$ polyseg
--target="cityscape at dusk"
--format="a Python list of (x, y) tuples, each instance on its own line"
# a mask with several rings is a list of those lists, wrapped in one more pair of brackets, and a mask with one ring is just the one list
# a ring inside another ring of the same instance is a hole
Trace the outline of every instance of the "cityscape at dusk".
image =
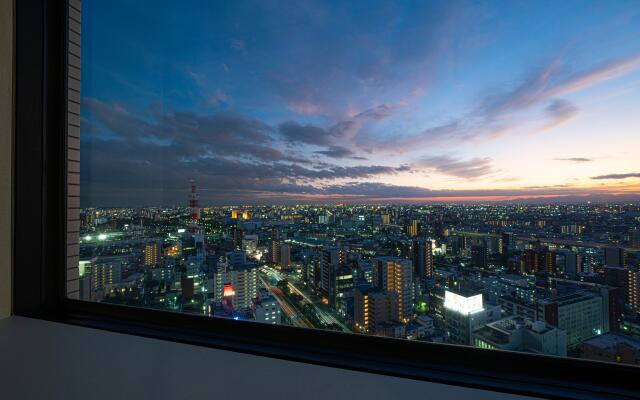
[(200, 207), (195, 183), (183, 207), (84, 209), (81, 214), (79, 299), (215, 317), (307, 328), (326, 329), (414, 340), (636, 364), (640, 359), (640, 204), (526, 205), (377, 205)]
[(79, 227), (73, 243), (78, 261), (78, 299), (236, 320), (528, 353), (640, 365), (640, 81), (640, 8), (637, 1), (427, 2), (236, 1), (232, 2), (109, 1), (84, 0), (81, 69)]

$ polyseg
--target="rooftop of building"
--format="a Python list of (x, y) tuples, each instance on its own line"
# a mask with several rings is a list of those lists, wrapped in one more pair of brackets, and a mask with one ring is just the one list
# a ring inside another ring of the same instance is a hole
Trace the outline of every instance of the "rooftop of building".
[(376, 325), (376, 329), (396, 328), (401, 328), (406, 327), (404, 326), (406, 325), (401, 322), (397, 321), (384, 321), (377, 324)]
[(467, 298), (479, 295), (483, 294), (478, 290), (477, 290), (466, 288), (461, 288), (451, 289), (451, 288), (446, 290), (450, 292), (458, 295)]
[(258, 268), (259, 267), (257, 264), (253, 263), (245, 263), (241, 265), (229, 265), (227, 268), (228, 271), (250, 271)]
[(389, 291), (384, 291), (382, 290), (376, 289), (368, 292), (370, 300), (371, 299), (380, 298), (391, 295), (395, 297), (395, 292)]
[(582, 345), (586, 345), (596, 347), (603, 349), (608, 349), (613, 350), (619, 344), (623, 344), (630, 347), (640, 351), (640, 339), (633, 338), (622, 334), (609, 332), (592, 338), (584, 341)]
[(421, 314), (416, 317), (416, 320), (422, 321), (426, 322), (433, 321), (433, 317), (432, 317), (427, 314)]
[(491, 344), (503, 345), (508, 343), (510, 334), (509, 332), (506, 332), (487, 325), (473, 332), (474, 336), (479, 338), (482, 340)]
[(406, 330), (408, 331), (420, 329), (427, 329), (427, 327), (414, 321), (412, 321), (406, 325)]
[(498, 303), (503, 303), (507, 302), (516, 304), (527, 307), (533, 308), (536, 306), (535, 305), (520, 298), (518, 298), (508, 294), (504, 294), (500, 296), (497, 298)]
[(540, 300), (540, 304), (545, 304), (558, 303), (559, 306), (571, 304), (587, 300), (592, 299), (599, 296), (599, 294), (589, 291), (585, 290), (581, 290), (575, 292), (559, 296), (555, 298), (549, 298), (542, 300)]
[(478, 330), (474, 331), (474, 335), (487, 342), (502, 345), (509, 343), (509, 336), (518, 329), (522, 329), (539, 334), (544, 334), (551, 331), (555, 328), (542, 321), (532, 321), (522, 317), (512, 316), (488, 324)]

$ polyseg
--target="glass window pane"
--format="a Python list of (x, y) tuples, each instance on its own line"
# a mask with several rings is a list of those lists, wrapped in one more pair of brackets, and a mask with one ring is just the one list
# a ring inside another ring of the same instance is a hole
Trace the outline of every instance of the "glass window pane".
[(107, 1), (71, 2), (69, 41), (69, 296), (79, 299), (231, 319), (541, 354), (636, 364), (640, 361), (640, 163), (635, 150), (640, 148), (640, 39), (640, 22), (636, 2), (433, 2)]

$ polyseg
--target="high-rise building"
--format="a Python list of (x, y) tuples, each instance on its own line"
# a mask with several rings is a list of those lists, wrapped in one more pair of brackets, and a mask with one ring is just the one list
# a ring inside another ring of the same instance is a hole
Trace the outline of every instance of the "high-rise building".
[(486, 239), (486, 241), (487, 253), (491, 255), (492, 254), (496, 254), (500, 253), (501, 243), (500, 245), (501, 239), (502, 238), (491, 236)]
[(515, 248), (515, 235), (512, 233), (501, 233), (501, 246), (500, 253), (503, 257), (506, 260)]
[(521, 272), (529, 274), (536, 273), (545, 272), (553, 275), (556, 271), (556, 258), (554, 253), (545, 248), (540, 249), (528, 249), (523, 252), (521, 263)]
[(338, 268), (335, 274), (335, 298), (334, 303), (338, 303), (340, 299), (344, 297), (347, 293), (351, 292), (354, 288), (354, 276), (353, 271), (349, 266), (343, 265)]
[(579, 271), (581, 272), (582, 255), (572, 251), (566, 250), (562, 250), (557, 252), (561, 257), (561, 265), (563, 269), (564, 274), (572, 277), (576, 275)]
[(640, 247), (640, 229), (637, 228), (632, 230), (629, 233), (630, 243), (632, 247)]
[(242, 239), (242, 249), (248, 253), (253, 254), (257, 251), (259, 239), (258, 235), (253, 234), (251, 235), (244, 235)]
[(375, 333), (378, 326), (386, 322), (398, 320), (398, 312), (396, 292), (384, 291), (372, 288), (365, 289), (361, 288), (356, 288), (354, 295), (354, 321), (356, 330), (360, 332)]
[(555, 253), (548, 250), (546, 250), (542, 253), (543, 261), (543, 266), (544, 270), (543, 271), (549, 274), (555, 274), (557, 270), (556, 261), (556, 255)]
[(181, 288), (183, 303), (188, 302), (194, 298), (195, 290), (195, 285), (194, 279), (189, 277), (183, 276), (181, 279)]
[(606, 247), (604, 250), (604, 265), (608, 266), (619, 267), (624, 267), (624, 249), (617, 247)]
[(88, 262), (84, 262), (82, 275), (85, 279), (84, 284), (88, 284), (89, 288), (83, 288), (86, 296), (88, 291), (89, 299), (94, 300), (101, 300), (109, 286), (116, 285), (122, 281), (122, 259), (119, 257), (99, 257), (93, 259)]
[(283, 270), (287, 270), (291, 268), (291, 249), (290, 245), (286, 244), (282, 244), (280, 245), (279, 254), (279, 264), (281, 269)]
[(248, 210), (243, 210), (242, 215), (242, 219), (245, 220), (249, 220), (250, 216), (250, 214)]
[(406, 231), (409, 236), (416, 236), (420, 235), (421, 231), (421, 225), (419, 221), (414, 219), (415, 220), (411, 220), (410, 224), (406, 226)]
[(628, 303), (633, 313), (640, 317), (640, 269), (636, 268), (629, 268), (628, 273), (628, 286), (627, 293)]
[(238, 267), (242, 266), (246, 264), (246, 251), (237, 250), (236, 251), (232, 251), (228, 252), (225, 254), (226, 260), (229, 266), (234, 267)]
[(488, 260), (487, 247), (483, 244), (475, 244), (477, 245), (472, 245), (471, 250), (471, 255), (472, 265), (477, 268), (486, 269)]
[(242, 245), (242, 241), (244, 237), (244, 233), (243, 230), (236, 226), (234, 226), (232, 231), (233, 241), (235, 247), (239, 247)]
[(215, 292), (214, 300), (219, 302), (224, 298), (228, 300), (234, 309), (240, 311), (251, 308), (258, 294), (258, 273), (259, 269), (256, 264), (247, 264), (234, 266), (223, 263), (214, 274)]
[(181, 241), (180, 246), (183, 257), (188, 258), (200, 258), (204, 261), (205, 254), (206, 252), (204, 236), (203, 235), (190, 232), (183, 234), (180, 240)]
[(302, 278), (304, 282), (305, 282), (313, 288), (317, 289), (319, 280), (320, 268), (320, 257), (319, 253), (314, 251), (310, 251), (309, 254), (303, 256), (302, 271)]
[(327, 210), (324, 210), (318, 217), (318, 223), (321, 224), (333, 224), (335, 220), (335, 218), (331, 212)]
[(563, 225), (560, 227), (561, 233), (566, 234), (581, 234), (585, 232), (586, 228), (585, 226), (576, 224), (572, 224), (568, 225)]
[(280, 264), (280, 231), (274, 229), (271, 233), (271, 261), (272, 264), (276, 265)]
[(231, 218), (234, 219), (238, 219), (238, 210), (234, 209), (232, 209), (231, 212)]
[(162, 247), (159, 241), (153, 241), (145, 244), (144, 253), (144, 266), (149, 267), (154, 267), (159, 265), (161, 261), (161, 253)]
[(530, 274), (534, 273), (538, 269), (539, 261), (537, 257), (537, 253), (533, 248), (524, 250), (520, 259), (520, 272), (524, 274)]
[(397, 296), (398, 305), (398, 318), (401, 322), (405, 323), (409, 322), (412, 317), (412, 306), (414, 296), (413, 273), (413, 266), (412, 261), (390, 257), (380, 257), (372, 260), (374, 285), (381, 290), (395, 292)]
[(389, 225), (390, 223), (390, 215), (385, 213), (381, 215), (382, 224), (385, 225)]
[(604, 271), (604, 283), (610, 286), (619, 288), (620, 292), (621, 300), (627, 301), (629, 296), (629, 280), (631, 276), (630, 269), (622, 267), (605, 266), (603, 269)]
[(608, 297), (601, 296), (600, 294), (589, 291), (579, 291), (556, 298), (541, 300), (538, 304), (538, 318), (544, 321), (563, 330), (567, 333), (567, 345), (569, 349), (577, 348), (586, 339), (599, 335), (608, 331), (610, 326), (609, 317)]
[(433, 278), (434, 272), (434, 263), (432, 249), (432, 241), (423, 239), (421, 240), (414, 240), (412, 243), (412, 258), (415, 276), (419, 279), (425, 278)]
[(328, 303), (333, 305), (336, 297), (336, 273), (339, 267), (345, 264), (346, 260), (346, 252), (338, 247), (328, 246), (321, 250), (320, 255), (320, 291)]

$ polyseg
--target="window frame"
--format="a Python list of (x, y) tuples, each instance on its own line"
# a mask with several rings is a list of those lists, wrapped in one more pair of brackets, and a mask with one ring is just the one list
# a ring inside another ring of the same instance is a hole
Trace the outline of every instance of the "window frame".
[(640, 398), (640, 387), (634, 379), (640, 377), (640, 370), (636, 367), (584, 360), (404, 340), (204, 317), (163, 311), (73, 300), (66, 297), (67, 245), (67, 101), (68, 1), (40, 0), (15, 1), (15, 79), (14, 206), (13, 314), (147, 337), (282, 359), (399, 377), (516, 394), (570, 399), (601, 398)]

